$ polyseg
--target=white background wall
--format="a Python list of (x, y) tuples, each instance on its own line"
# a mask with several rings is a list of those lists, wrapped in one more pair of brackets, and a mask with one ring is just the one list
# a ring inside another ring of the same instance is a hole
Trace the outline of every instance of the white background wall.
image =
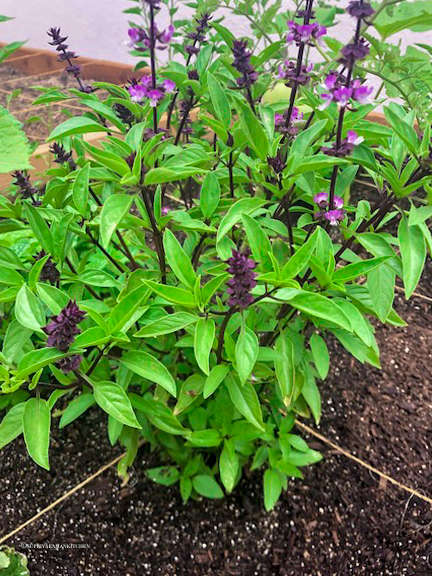
[[(53, 26), (61, 26), (63, 32), (69, 35), (70, 47), (80, 55), (119, 62), (133, 62), (137, 60), (130, 56), (124, 43), (127, 37), (128, 18), (137, 19), (135, 15), (124, 15), (121, 10), (136, 5), (125, 0), (0, 0), (0, 13), (15, 17), (15, 20), (0, 24), (0, 42), (28, 39), (27, 46), (48, 49), (46, 30)], [(239, 37), (248, 34), (248, 26), (244, 19), (233, 15), (227, 11), (225, 25)], [(432, 43), (432, 33), (418, 35), (408, 31), (392, 37), (395, 42), (401, 40), (404, 46), (417, 42)], [(340, 23), (336, 29), (332, 29), (332, 34), (337, 34), (337, 39), (348, 40), (352, 34), (352, 19), (342, 15), (337, 17)], [(161, 28), (168, 23), (166, 17), (162, 12), (158, 18)], [(191, 13), (182, 8), (175, 17), (185, 16)], [(341, 0), (338, 4), (343, 7), (347, 5), (348, 0)], [(290, 7), (290, 0), (284, 0), (284, 6)]]

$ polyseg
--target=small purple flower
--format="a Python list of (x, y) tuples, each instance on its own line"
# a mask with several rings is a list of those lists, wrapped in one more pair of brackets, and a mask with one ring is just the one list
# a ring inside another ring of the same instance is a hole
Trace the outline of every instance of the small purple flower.
[(356, 18), (361, 19), (365, 19), (371, 16), (375, 11), (369, 3), (364, 0), (351, 0), (346, 10), (349, 15)]
[(128, 29), (128, 35), (129, 39), (127, 43), (127, 45), (131, 48), (133, 48), (138, 43), (143, 41), (144, 37), (144, 33), (143, 29), (135, 27), (133, 27)]
[(368, 103), (368, 98), (373, 91), (373, 87), (369, 87), (363, 84), (362, 85), (362, 81), (357, 79), (352, 82), (353, 92), (352, 99), (359, 102), (362, 104)]
[(165, 79), (163, 82), (163, 86), (165, 90), (166, 93), (171, 93), (175, 91), (176, 85), (174, 81), (170, 79)]
[(128, 91), (132, 101), (137, 102), (142, 102), (148, 95), (148, 90), (146, 86), (141, 83), (142, 84), (138, 84), (132, 85), (128, 87)]
[(349, 102), (349, 101), (353, 94), (353, 90), (350, 88), (344, 86), (339, 88), (338, 88), (333, 91), (333, 101), (336, 101), (340, 106), (345, 107)]
[(329, 221), (330, 225), (335, 226), (339, 224), (345, 217), (345, 210), (335, 209), (334, 210), (330, 210), (324, 213), (324, 218)]
[(68, 357), (63, 358), (55, 362), (56, 366), (65, 374), (71, 371), (74, 371), (79, 369), (81, 362), (83, 358), (81, 355), (76, 354)]
[(328, 193), (324, 192), (319, 192), (321, 193), (316, 194), (313, 198), (314, 203), (321, 208), (327, 207), (328, 205)]
[(43, 328), (44, 332), (48, 335), (47, 342), (47, 347), (55, 347), (63, 352), (68, 350), (69, 346), (74, 342), (76, 335), (80, 333), (80, 329), (76, 326), (84, 320), (86, 315), (84, 311), (80, 310), (75, 301), (71, 300), (62, 310), (59, 315), (51, 319), (51, 322)]
[(233, 249), (233, 256), (227, 260), (228, 266), (228, 272), (234, 276), (227, 283), (228, 285), (227, 292), (230, 296), (227, 303), (231, 306), (237, 306), (242, 309), (247, 308), (253, 301), (253, 297), (250, 292), (257, 284), (255, 279), (257, 275), (253, 270), (257, 267), (257, 262), (249, 258), (250, 254), (249, 250), (242, 252)]
[(167, 216), (172, 210), (172, 208), (168, 207), (163, 207), (161, 211), (162, 215), (163, 216)]
[(333, 72), (326, 77), (324, 84), (329, 92), (321, 94), (322, 104), (319, 108), (321, 110), (327, 108), (332, 102), (336, 102), (339, 106), (346, 107), (350, 102), (350, 100), (358, 101), (362, 104), (366, 103), (368, 97), (374, 89), (363, 84), (361, 79), (357, 79), (351, 82), (349, 86), (345, 86), (343, 78), (336, 76)]
[(149, 89), (147, 93), (147, 96), (150, 102), (150, 106), (152, 107), (156, 107), (164, 97), (164, 92), (161, 90), (157, 88), (153, 89)]
[[(329, 194), (326, 192), (321, 192), (316, 194), (313, 198), (314, 203), (320, 208), (324, 209), (328, 207), (329, 198)], [(344, 204), (342, 199), (338, 196), (334, 196), (333, 201), (334, 208), (338, 209), (342, 209)]]
[(168, 29), (165, 30), (160, 33), (159, 38), (160, 42), (167, 44), (171, 42), (175, 29), (173, 25), (169, 25)]
[(316, 22), (311, 24), (299, 24), (293, 21), (288, 21), (288, 28), (287, 43), (290, 44), (294, 41), (297, 45), (304, 44), (313, 45), (315, 41), (320, 42), (321, 38), (325, 35), (327, 31), (325, 27), (320, 25)]
[[(128, 29), (128, 35), (129, 39), (125, 44), (138, 51), (143, 52), (150, 49), (152, 38), (149, 30), (145, 30), (139, 27), (133, 27)], [(175, 31), (174, 27), (171, 24), (166, 30), (159, 31), (156, 25), (154, 23), (153, 30), (154, 47), (159, 50), (165, 50), (172, 39)]]
[(360, 144), (364, 141), (364, 138), (360, 136), (360, 138), (357, 133), (357, 132), (350, 130), (348, 130), (347, 133), (346, 142), (351, 145), (356, 146)]

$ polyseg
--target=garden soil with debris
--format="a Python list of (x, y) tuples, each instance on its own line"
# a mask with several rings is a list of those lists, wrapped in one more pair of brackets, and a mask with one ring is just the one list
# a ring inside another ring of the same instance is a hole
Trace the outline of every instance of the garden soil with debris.
[(30, 142), (39, 144), (44, 143), (54, 127), (71, 116), (82, 114), (90, 109), (80, 106), (78, 101), (73, 99), (56, 103), (33, 106), (33, 102), (44, 93), (34, 87), (57, 88), (62, 91), (68, 88), (77, 88), (76, 81), (65, 72), (46, 73), (34, 76), (28, 76), (10, 65), (3, 63), (0, 67), (0, 105), (8, 108), (22, 124)]
[[(123, 487), (113, 468), (7, 542), (28, 554), (31, 575), (177, 576), (254, 576), (316, 576), (351, 575), (427, 576), (432, 574), (432, 510), (426, 502), (382, 481), (367, 470), (309, 437), (312, 447), (323, 451), (324, 461), (304, 470), (305, 480), (293, 480), (274, 512), (264, 513), (260, 473), (255, 473), (242, 480), (235, 493), (224, 500), (192, 502), (183, 506), (178, 490), (157, 485), (146, 477), (145, 468), (156, 464), (145, 448), (141, 448), (129, 483)], [(379, 327), (377, 334), (382, 352), (382, 371), (363, 365), (348, 357), (337, 344), (332, 347), (332, 372), (323, 385), (323, 419), (319, 429), (322, 434), (396, 479), (428, 495), (432, 494), (431, 448), (432, 442), (432, 367), (431, 363), (432, 311), (430, 302), (413, 297), (409, 304), (398, 296), (396, 309), (409, 323), (407, 328)], [(95, 409), (60, 432), (55, 423), (51, 445), (51, 473), (40, 469), (27, 456), (22, 438), (4, 449), (0, 458), (0, 534), (7, 533), (111, 460), (119, 452), (108, 444), (103, 414)], [(432, 266), (429, 261), (418, 291), (431, 297)]]

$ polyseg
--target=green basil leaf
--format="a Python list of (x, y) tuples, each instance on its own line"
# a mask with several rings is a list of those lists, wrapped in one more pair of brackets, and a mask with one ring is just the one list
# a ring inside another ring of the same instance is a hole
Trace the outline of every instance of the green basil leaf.
[(272, 469), (267, 469), (264, 474), (264, 481), (263, 485), (264, 491), (264, 503), (266, 511), (268, 512), (272, 510), (278, 501), (282, 491), (282, 483), (280, 475), (276, 470)]
[(0, 424), (0, 450), (19, 436), (23, 430), (23, 413), (27, 402), (22, 402), (12, 407), (5, 415)]
[(242, 386), (250, 376), (257, 360), (259, 348), (259, 344), (257, 336), (251, 329), (247, 327), (243, 327), (237, 340), (235, 348), (236, 368)]
[(60, 420), (59, 424), (59, 428), (61, 429), (68, 425), (79, 417), (87, 410), (96, 403), (93, 394), (85, 393), (79, 396), (70, 402), (63, 413)]
[(141, 429), (141, 426), (137, 420), (130, 401), (126, 393), (121, 386), (114, 382), (108, 381), (98, 381), (93, 383), (93, 388), (94, 398), (97, 404), (106, 412), (117, 420), (128, 426), (135, 428)]
[(25, 404), (23, 415), (23, 432), (26, 446), (29, 454), (34, 461), (40, 466), (48, 470), (50, 470), (48, 453), (49, 447), (50, 435), (51, 415), (49, 406), (46, 400), (39, 398), (30, 398)]
[(212, 476), (208, 475), (196, 475), (192, 480), (194, 490), (200, 495), (212, 499), (216, 499), (223, 498), (224, 494), (222, 490), (216, 481)]
[(54, 128), (47, 140), (49, 142), (61, 139), (73, 135), (86, 133), (105, 132), (110, 131), (110, 128), (102, 125), (87, 117), (81, 116), (75, 116), (67, 120)]
[(86, 163), (84, 167), (80, 169), (76, 177), (72, 187), (72, 195), (75, 206), (77, 210), (81, 215), (85, 217), (86, 213), (88, 199), (89, 189), (89, 185), (90, 163)]
[(220, 186), (218, 179), (213, 171), (211, 171), (205, 177), (201, 188), (200, 197), (200, 205), (204, 218), (210, 218), (218, 206), (220, 201), (220, 197), (221, 193)]
[(163, 241), (167, 262), (178, 279), (184, 284), (190, 288), (193, 289), (196, 282), (197, 276), (190, 259), (172, 232), (168, 229), (166, 229), (164, 234)]
[(46, 319), (44, 310), (42, 305), (38, 298), (32, 292), (27, 285), (23, 285), (17, 295), (15, 305), (15, 314), (16, 318), (24, 327), (42, 333), (44, 333), (41, 328), (46, 325)]
[(226, 365), (216, 365), (211, 371), (206, 380), (204, 387), (203, 394), (204, 398), (207, 398), (212, 395), (223, 381), (229, 372), (229, 367)]
[(223, 449), (219, 458), (219, 472), (222, 483), (229, 494), (232, 491), (235, 485), (239, 469), (239, 459), (236, 453), (235, 448), (234, 439), (225, 440)]
[(408, 219), (404, 216), (400, 222), (398, 230), (398, 239), (399, 239), (403, 270), (403, 277), (406, 299), (410, 298), (416, 287), (420, 279), (424, 266), (427, 254), (425, 238), (420, 227), (416, 225), (409, 227)]
[(199, 317), (186, 312), (178, 312), (161, 318), (150, 323), (139, 330), (134, 336), (143, 338), (148, 337), (154, 337), (175, 332), (195, 323), (199, 320)]
[(320, 377), (323, 381), (327, 377), (329, 369), (330, 362), (328, 349), (326, 343), (323, 338), (316, 334), (313, 334), (310, 339), (310, 345), (314, 362)]
[(177, 393), (176, 384), (171, 374), (165, 366), (150, 354), (144, 351), (137, 350), (128, 352), (121, 358), (120, 362), (133, 372), (150, 381), (158, 384), (168, 391), (172, 396), (176, 397)]
[(257, 428), (263, 432), (265, 431), (259, 399), (255, 389), (251, 383), (247, 382), (241, 387), (237, 384), (233, 377), (229, 376), (225, 380), (231, 400), (239, 412), (252, 424)]
[(226, 92), (216, 78), (208, 71), (207, 76), (208, 87), (212, 104), (216, 115), (217, 119), (221, 121), (224, 126), (227, 130), (230, 128), (231, 120), (231, 107)]
[(213, 344), (215, 335), (215, 324), (213, 320), (209, 319), (200, 319), (197, 323), (195, 328), (194, 345), (195, 358), (196, 358), (199, 368), (208, 376), (210, 372), (209, 365), (209, 359)]

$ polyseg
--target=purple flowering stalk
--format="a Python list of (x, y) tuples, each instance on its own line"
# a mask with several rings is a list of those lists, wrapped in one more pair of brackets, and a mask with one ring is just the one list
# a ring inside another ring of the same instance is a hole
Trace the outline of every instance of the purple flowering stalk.
[(225, 315), (219, 331), (217, 354), (218, 363), (221, 363), (225, 330), (230, 319), (237, 309), (244, 310), (255, 301), (250, 291), (257, 285), (256, 278), (257, 274), (254, 271), (258, 263), (251, 259), (249, 248), (244, 251), (232, 250), (232, 257), (228, 259), (228, 272), (233, 276), (227, 283), (228, 285), (227, 292), (229, 296), (228, 301), (230, 308)]
[(54, 162), (63, 165), (68, 164), (71, 171), (73, 171), (78, 167), (72, 157), (72, 152), (67, 152), (63, 146), (58, 143), (54, 142), (50, 147), (50, 151), (54, 156)]
[(290, 80), (292, 87), (288, 111), (286, 117), (286, 126), (288, 127), (291, 122), (291, 118), (298, 89), (300, 84), (299, 80), (304, 81), (305, 70), (302, 68), (305, 49), (306, 45), (313, 45), (313, 41), (319, 41), (322, 36), (326, 33), (325, 27), (320, 26), (316, 23), (311, 24), (310, 21), (313, 17), (313, 0), (306, 0), (306, 9), (300, 13), (304, 17), (303, 26), (292, 21), (288, 22), (289, 30), (287, 38), (288, 43), (295, 42), (298, 47), (297, 62), (294, 70), (292, 71)]
[(54, 347), (63, 352), (67, 351), (70, 346), (74, 341), (76, 335), (80, 333), (80, 329), (76, 326), (85, 319), (86, 314), (78, 306), (75, 301), (71, 300), (61, 311), (59, 315), (51, 319), (51, 322), (43, 328), (44, 332), (48, 335), (47, 342), (47, 347)]
[(41, 203), (35, 199), (38, 192), (36, 188), (31, 185), (29, 176), (25, 175), (23, 171), (17, 170), (12, 173), (12, 177), (16, 179), (12, 183), (13, 185), (18, 187), (20, 193), (24, 199), (31, 199), (34, 206)]
[(253, 297), (251, 291), (257, 284), (255, 279), (257, 275), (254, 271), (258, 263), (250, 258), (250, 251), (248, 250), (241, 252), (237, 250), (233, 250), (232, 257), (228, 259), (228, 271), (233, 277), (227, 282), (228, 286), (227, 291), (229, 295), (228, 304), (232, 307), (237, 307), (241, 309), (247, 308), (253, 301)]
[(256, 113), (253, 97), (252, 98), (251, 86), (258, 80), (258, 74), (250, 62), (252, 53), (248, 48), (248, 40), (244, 39), (239, 40), (234, 40), (233, 43), (232, 50), (234, 58), (232, 65), (240, 75), (236, 81), (239, 88), (245, 90), (248, 101), (254, 113)]
[[(339, 156), (342, 151), (348, 150), (350, 145), (354, 143), (354, 136), (347, 135), (347, 139), (343, 142), (342, 137), (344, 116), (347, 108), (351, 100), (364, 102), (373, 90), (363, 85), (360, 80), (352, 80), (355, 65), (357, 60), (364, 58), (369, 52), (364, 40), (360, 38), (362, 23), (364, 19), (373, 14), (373, 9), (368, 3), (363, 0), (352, 0), (347, 8), (347, 12), (352, 16), (357, 18), (356, 30), (353, 42), (348, 44), (342, 51), (342, 55), (340, 62), (347, 70), (346, 78), (343, 81), (340, 76), (330, 72), (325, 81), (326, 85), (330, 92), (323, 95), (326, 105), (335, 100), (339, 105), (339, 115), (336, 138), (336, 142), (332, 150), (332, 155)], [(330, 211), (334, 209), (334, 196), (338, 170), (337, 163), (333, 168), (330, 185), (329, 198), (329, 205)]]
[(62, 36), (60, 27), (57, 28), (53, 27), (46, 33), (53, 39), (49, 44), (56, 47), (55, 49), (59, 54), (58, 61), (67, 63), (66, 71), (76, 79), (80, 91), (84, 93), (90, 93), (94, 91), (94, 88), (89, 85), (84, 85), (81, 78), (81, 68), (78, 64), (73, 64), (72, 60), (78, 58), (75, 52), (69, 50), (68, 46), (65, 42), (69, 36)]
[[(84, 320), (86, 315), (84, 311), (80, 310), (76, 302), (71, 300), (61, 311), (59, 315), (51, 319), (50, 323), (46, 325), (43, 329), (48, 336), (46, 344), (49, 347), (54, 347), (62, 352), (66, 352), (75, 340), (75, 336), (81, 333), (81, 330), (76, 326)], [(65, 373), (78, 369), (83, 357), (76, 354), (56, 362), (57, 366)]]
[[(199, 18), (195, 18), (197, 25), (195, 32), (188, 33), (187, 37), (193, 41), (192, 45), (187, 45), (185, 49), (188, 55), (186, 62), (186, 68), (190, 65), (193, 55), (197, 56), (200, 50), (201, 49), (197, 46), (205, 41), (205, 33), (210, 27), (209, 21), (213, 18), (210, 13), (204, 12)], [(166, 130), (169, 130), (176, 101), (179, 94), (179, 90), (176, 90), (173, 97), (167, 112)], [(189, 79), (190, 76), (188, 71)]]
[[(48, 282), (55, 285), (60, 278), (60, 273), (50, 255), (42, 269), (39, 276), (39, 280), (42, 282)], [(37, 261), (43, 259), (46, 255), (45, 251), (43, 250), (36, 254), (35, 259)]]
[(326, 192), (317, 193), (313, 198), (314, 202), (320, 210), (315, 213), (315, 218), (318, 220), (326, 220), (330, 225), (335, 226), (339, 224), (345, 217), (346, 213), (344, 209), (344, 204), (343, 199), (335, 195), (333, 199), (333, 209), (329, 209), (329, 194)]

